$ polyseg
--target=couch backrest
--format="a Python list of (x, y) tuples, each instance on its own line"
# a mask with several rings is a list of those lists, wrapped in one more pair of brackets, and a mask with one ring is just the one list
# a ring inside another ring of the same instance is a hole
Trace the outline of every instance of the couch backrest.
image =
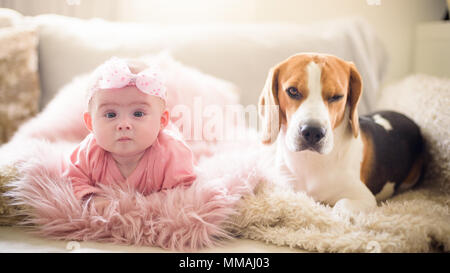
[(132, 57), (168, 50), (176, 60), (212, 75), (232, 82), (239, 88), (241, 101), (244, 105), (256, 104), (269, 69), (289, 56), (299, 52), (318, 52), (332, 54), (355, 63), (362, 75), (364, 81), (365, 93), (360, 106), (360, 113), (368, 111), (375, 102), (376, 94), (385, 71), (387, 60), (385, 50), (368, 24), (360, 18), (352, 18), (309, 25), (281, 24), (256, 24), (167, 26), (154, 24), (109, 22), (99, 19), (84, 20), (55, 15), (42, 15), (26, 18), (39, 27), (39, 64), (43, 94), (41, 106), (45, 105), (63, 85), (71, 80), (76, 75), (87, 72), (111, 56)]

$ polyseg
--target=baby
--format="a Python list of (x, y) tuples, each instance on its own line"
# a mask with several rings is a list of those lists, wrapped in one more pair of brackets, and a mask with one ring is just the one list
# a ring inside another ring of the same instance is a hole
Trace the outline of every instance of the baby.
[(145, 195), (165, 189), (169, 189), (178, 186), (189, 186), (196, 178), (193, 166), (193, 156), (190, 149), (176, 133), (166, 128), (169, 122), (169, 113), (166, 107), (166, 91), (158, 70), (117, 58), (113, 57), (95, 70), (92, 76), (92, 82), (87, 96), (88, 111), (84, 113), (84, 121), (86, 126), (91, 133), (78, 145), (71, 155), (67, 168), (63, 174), (71, 181), (76, 198), (80, 200), (85, 200), (92, 195), (94, 203), (97, 208), (102, 207), (107, 200), (98, 195), (101, 191), (97, 185), (102, 184), (110, 185), (114, 183), (132, 188)]

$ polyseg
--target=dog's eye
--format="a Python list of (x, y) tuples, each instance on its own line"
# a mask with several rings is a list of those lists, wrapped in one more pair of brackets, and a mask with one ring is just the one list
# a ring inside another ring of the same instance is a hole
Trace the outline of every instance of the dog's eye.
[(332, 103), (340, 100), (345, 96), (341, 95), (336, 95), (334, 96), (329, 98), (328, 101), (330, 103)]
[(298, 90), (298, 89), (294, 87), (290, 87), (286, 89), (286, 91), (290, 97), (296, 99), (300, 99), (302, 96)]

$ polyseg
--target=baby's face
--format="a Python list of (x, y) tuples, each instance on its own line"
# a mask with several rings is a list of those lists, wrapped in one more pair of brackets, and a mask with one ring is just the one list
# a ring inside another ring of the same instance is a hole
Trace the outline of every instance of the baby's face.
[(89, 118), (91, 118), (91, 130), (95, 136), (98, 145), (114, 155), (123, 156), (131, 156), (139, 154), (152, 145), (156, 139), (160, 130), (167, 124), (168, 114), (164, 109), (163, 101), (157, 97), (149, 95), (143, 93), (133, 86), (118, 89), (100, 90), (95, 93), (92, 100), (87, 119), (85, 113), (85, 119), (87, 127), (89, 128)]

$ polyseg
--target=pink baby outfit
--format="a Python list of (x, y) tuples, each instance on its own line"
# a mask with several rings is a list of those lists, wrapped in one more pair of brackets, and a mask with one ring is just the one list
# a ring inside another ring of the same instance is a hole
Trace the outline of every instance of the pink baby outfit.
[(81, 200), (88, 194), (101, 192), (96, 185), (101, 184), (125, 183), (135, 189), (142, 194), (147, 195), (153, 192), (171, 188), (182, 185), (188, 186), (195, 180), (196, 176), (194, 172), (192, 152), (184, 142), (166, 130), (162, 130), (151, 147), (147, 148), (135, 169), (127, 178), (123, 177), (115, 161), (110, 153), (106, 151), (97, 144), (93, 134), (89, 134), (72, 153), (67, 168), (64, 173), (64, 176), (70, 179), (76, 198)]

